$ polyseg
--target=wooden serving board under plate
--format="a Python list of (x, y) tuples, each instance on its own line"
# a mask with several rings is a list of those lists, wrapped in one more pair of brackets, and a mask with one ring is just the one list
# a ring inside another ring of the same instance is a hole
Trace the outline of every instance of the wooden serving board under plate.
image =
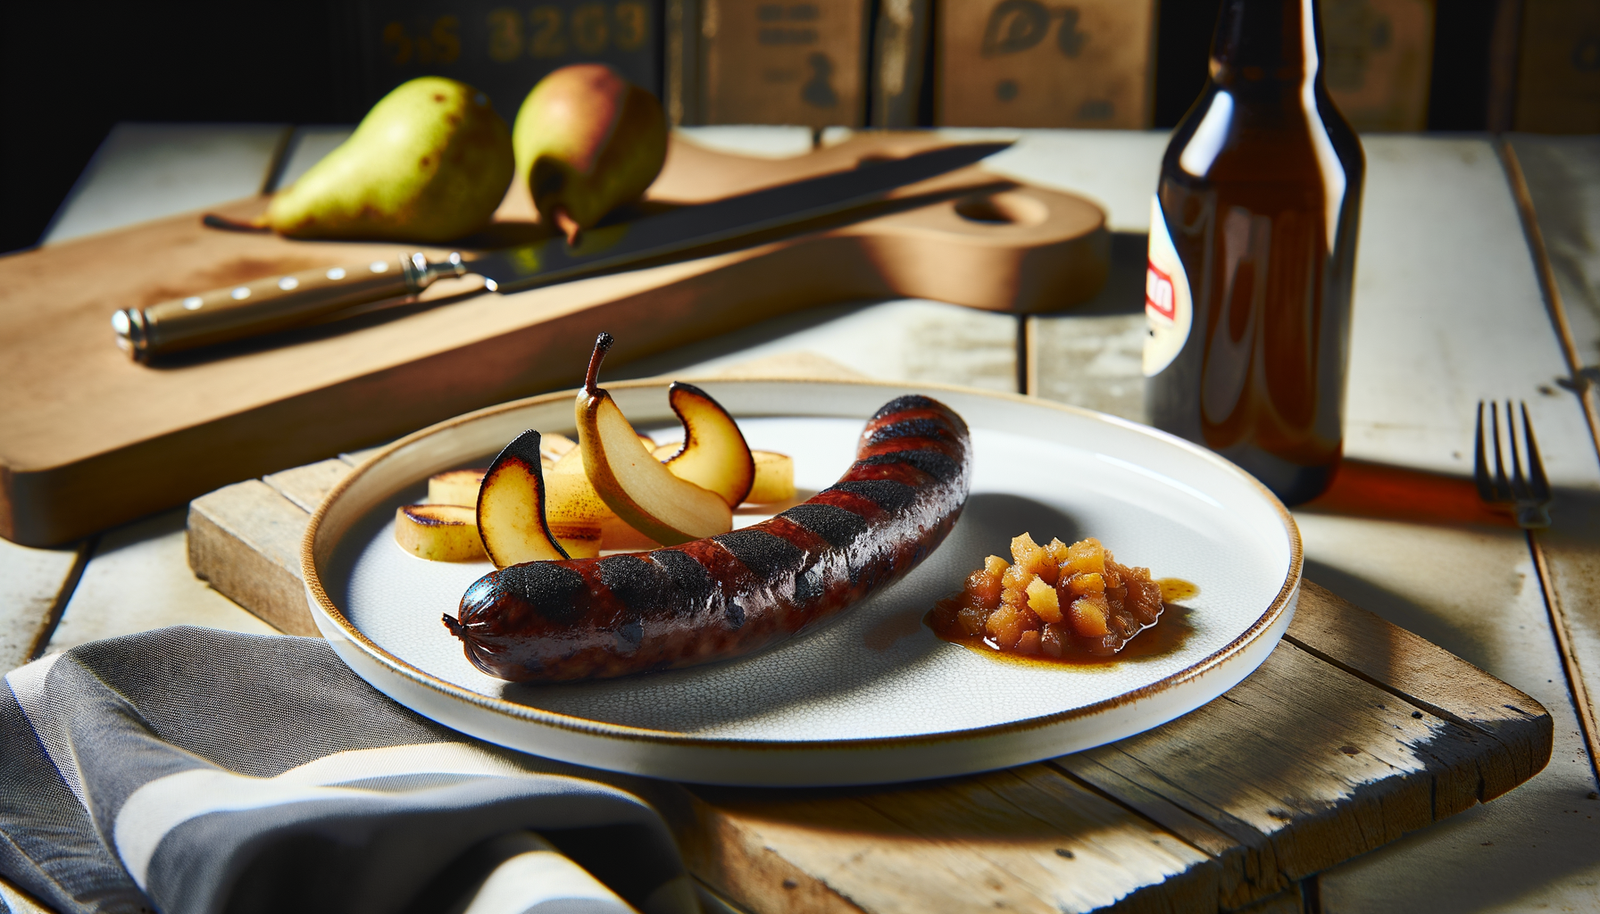
[[(916, 914), (1000, 909), (1028, 914), (1106, 910), (1134, 912), (1223, 911), (1281, 914), (1305, 911), (1297, 881), (1509, 791), (1538, 773), (1552, 756), (1552, 717), (1538, 702), (1470, 664), (1307, 581), (1286, 637), (1262, 666), (1223, 697), (1159, 728), (1093, 750), (987, 774), (901, 785), (792, 790), (705, 787), (578, 769), (574, 773), (617, 784), (648, 799), (668, 818), (693, 875), (712, 892), (750, 913)], [(211, 585), (284, 631), (315, 635), (300, 575), (300, 547), (310, 512), (360, 458), (349, 455), (225, 487), (190, 503), (188, 534), (191, 566)]]
[[(205, 229), (193, 213), (0, 258), (0, 536), (27, 545), (54, 545), (174, 505), (224, 485), (380, 441), (484, 405), (576, 383), (597, 331), (615, 333), (617, 364), (790, 311), (854, 298), (921, 297), (1018, 314), (1070, 306), (1095, 294), (1110, 269), (1104, 213), (1078, 196), (1012, 183), (974, 167), (901, 189), (872, 209), (752, 239), (700, 256), (507, 295), (483, 293), (475, 277), (438, 283), (419, 302), (366, 310), (356, 317), (149, 367), (133, 364), (114, 346), (108, 318), (119, 307), (149, 304), (271, 275), (390, 257), (403, 245), (292, 241), (268, 235)], [(862, 135), (805, 157), (781, 160), (734, 157), (676, 141), (646, 208), (715, 199), (943, 144), (931, 135)], [(467, 253), (544, 236), (514, 190), (491, 230), (460, 249)], [(214, 208), (233, 218), (253, 217), (267, 202), (260, 197)]]

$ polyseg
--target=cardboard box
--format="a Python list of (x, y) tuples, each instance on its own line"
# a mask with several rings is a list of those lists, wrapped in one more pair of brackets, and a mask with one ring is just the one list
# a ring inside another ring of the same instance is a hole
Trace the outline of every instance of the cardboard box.
[(1152, 123), (1156, 0), (1083, 0), (1065, 5), (1036, 0), (940, 0), (936, 17), (937, 45), (936, 121), (944, 126), (1146, 128)]
[(867, 103), (868, 16), (872, 5), (866, 0), (699, 0), (697, 73), (700, 95), (696, 122), (706, 124), (780, 124), (813, 126), (863, 126)]
[(1341, 113), (1358, 131), (1418, 131), (1426, 129), (1432, 59), (1435, 12), (1435, 0), (1323, 0), (1322, 15), (1325, 59), (1323, 71), (1326, 85)]
[(1595, 0), (1524, 0), (1520, 63), (1516, 90), (1515, 129), (1520, 131), (1569, 134), (1600, 132), (1600, 3)]

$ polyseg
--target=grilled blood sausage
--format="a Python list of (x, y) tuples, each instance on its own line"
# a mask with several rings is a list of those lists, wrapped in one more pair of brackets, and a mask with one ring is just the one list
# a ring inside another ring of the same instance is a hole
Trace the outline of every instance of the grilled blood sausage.
[(464, 641), (467, 659), (489, 675), (515, 681), (560, 681), (610, 677), (708, 662), (747, 654), (775, 644), (835, 614), (907, 574), (939, 545), (954, 525), (971, 487), (970, 437), (964, 421), (945, 405), (923, 396), (903, 396), (883, 406), (865, 426), (855, 462), (837, 484), (766, 522), (679, 546), (599, 558), (519, 564), (489, 574), (474, 583), (464, 595), (457, 618), (443, 616), (446, 627)]

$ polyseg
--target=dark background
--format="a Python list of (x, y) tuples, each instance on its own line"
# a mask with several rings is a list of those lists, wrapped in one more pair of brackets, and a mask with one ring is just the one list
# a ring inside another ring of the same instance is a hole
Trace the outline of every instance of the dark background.
[[(110, 128), (119, 121), (355, 123), (379, 94), (363, 84), (362, 63), (355, 52), (356, 16), (354, 4), (288, 0), (263, 5), (188, 1), (96, 4), (9, 0), (0, 9), (0, 95), (7, 105), (0, 129), (0, 252), (32, 246)], [(1438, 5), (1428, 125), (1430, 130), (1483, 131), (1488, 122), (1490, 40), (1497, 0), (1449, 0)], [(1158, 127), (1171, 127), (1183, 115), (1203, 84), (1216, 0), (1161, 0), (1154, 118)]]

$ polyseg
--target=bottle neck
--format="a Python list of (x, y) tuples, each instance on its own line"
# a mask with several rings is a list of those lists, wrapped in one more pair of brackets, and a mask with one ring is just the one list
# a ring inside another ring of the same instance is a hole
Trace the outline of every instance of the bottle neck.
[(1322, 51), (1320, 28), (1320, 0), (1223, 0), (1211, 51), (1210, 74), (1213, 81), (1224, 87), (1243, 88), (1252, 84), (1300, 82), (1308, 78), (1320, 78)]

